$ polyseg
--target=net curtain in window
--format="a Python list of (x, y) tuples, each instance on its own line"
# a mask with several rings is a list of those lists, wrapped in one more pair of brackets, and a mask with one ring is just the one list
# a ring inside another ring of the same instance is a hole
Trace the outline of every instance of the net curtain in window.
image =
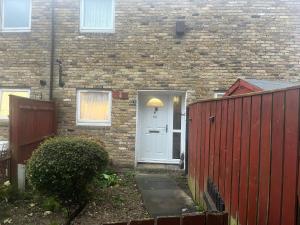
[(3, 22), (4, 28), (29, 28), (30, 26), (30, 9), (31, 5), (30, 0), (3, 0)]
[(84, 14), (83, 21), (83, 26), (84, 28), (97, 29), (112, 29), (113, 27), (113, 0), (83, 0), (83, 16)]
[(80, 120), (99, 121), (109, 121), (110, 117), (109, 93), (95, 92), (81, 92), (80, 95)]

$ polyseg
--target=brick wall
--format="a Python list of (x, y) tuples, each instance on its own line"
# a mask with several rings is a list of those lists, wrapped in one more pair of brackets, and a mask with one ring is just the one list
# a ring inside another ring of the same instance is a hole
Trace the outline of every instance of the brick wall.
[[(300, 6), (296, 1), (199, 1), (183, 0), (175, 2), (170, 0), (125, 0), (116, 2), (116, 32), (112, 34), (87, 34), (79, 32), (79, 1), (63, 0), (57, 6), (57, 55), (64, 63), (64, 78), (66, 85), (64, 89), (56, 88), (55, 93), (59, 106), (59, 128), (61, 133), (94, 135), (105, 141), (112, 155), (118, 162), (132, 164), (134, 152), (136, 107), (130, 104), (130, 100), (136, 99), (138, 89), (172, 89), (188, 91), (188, 101), (212, 96), (214, 89), (225, 89), (239, 77), (254, 77), (268, 79), (277, 79), (298, 80), (299, 65), (298, 60), (300, 51), (299, 40), (300, 17), (297, 11)], [(102, 87), (106, 89), (129, 91), (129, 100), (114, 100), (112, 112), (112, 127), (96, 129), (75, 127), (75, 116), (76, 88), (91, 88)], [(185, 20), (187, 25), (187, 33), (179, 39), (175, 34), (175, 24), (177, 20)]]
[[(60, 134), (81, 135), (89, 135), (103, 140), (116, 163), (133, 165), (135, 134), (136, 107), (131, 101), (136, 99), (137, 90), (144, 89), (174, 89), (188, 92), (188, 103), (200, 98), (211, 97), (215, 89), (225, 89), (239, 77), (271, 79), (300, 80), (298, 73), (300, 69), (299, 60), (300, 51), (299, 34), (300, 28), (299, 1), (295, 0), (285, 1), (274, 0), (256, 1), (229, 1), (183, 0), (174, 2), (170, 0), (116, 0), (116, 32), (112, 34), (91, 34), (79, 32), (80, 16), (80, 0), (58, 0), (55, 8), (56, 28), (56, 57), (63, 61), (63, 78), (65, 82), (64, 88), (59, 88), (57, 70), (54, 83), (54, 96), (57, 101), (59, 111), (58, 116)], [(76, 88), (101, 88), (129, 92), (129, 100), (113, 100), (112, 117), (112, 126), (104, 128), (76, 127), (75, 120)], [(48, 59), (48, 53), (38, 55), (39, 52), (31, 57), (36, 63), (28, 63), (33, 66), (29, 71), (32, 75), (31, 83), (39, 89), (35, 75), (38, 67), (40, 76), (49, 77), (47, 60), (40, 62), (42, 66), (37, 63), (43, 58)], [(186, 20), (187, 32), (181, 37), (175, 37), (175, 24), (177, 20)], [(38, 41), (40, 36), (49, 37), (47, 31), (43, 29), (43, 35), (37, 31), (28, 35), (35, 36)], [(47, 42), (42, 40), (34, 44), (39, 46), (39, 50), (48, 48), (42, 47)], [(23, 54), (17, 56), (17, 61), (28, 60)], [(10, 57), (5, 64), (15, 63), (16, 59)], [(11, 77), (15, 67), (6, 67)], [(1, 76), (5, 62), (0, 61)], [(33, 19), (38, 27), (39, 14)], [(14, 52), (23, 52), (16, 44)], [(26, 76), (22, 75), (23, 82), (27, 82)], [(19, 68), (19, 75), (25, 69)], [(13, 81), (7, 75), (5, 80)], [(0, 50), (1, 55), (6, 51)], [(5, 84), (1, 79), (0, 84)], [(0, 38), (4, 38), (2, 33)], [(10, 46), (10, 42), (5, 42)]]
[[(31, 96), (40, 99), (49, 99), (49, 78), (50, 42), (51, 10), (50, 12), (51, 1), (43, 0), (32, 0), (32, 27), (31, 32), (22, 33), (2, 32), (0, 27), (0, 88), (6, 87), (25, 88), (31, 88)], [(0, 121), (0, 140), (7, 139), (8, 137), (8, 122)], [(44, 88), (40, 84), (40, 80), (45, 80), (47, 84)]]

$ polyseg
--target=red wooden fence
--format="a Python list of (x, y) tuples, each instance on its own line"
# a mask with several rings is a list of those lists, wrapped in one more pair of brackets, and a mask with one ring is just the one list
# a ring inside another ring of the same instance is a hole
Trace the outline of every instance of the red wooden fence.
[(228, 214), (226, 213), (200, 213), (198, 214), (190, 214), (184, 215), (180, 217), (159, 217), (154, 219), (136, 220), (131, 221), (127, 222), (114, 223), (104, 224), (107, 225), (228, 225)]
[(296, 225), (298, 198), (300, 193), (299, 176), (299, 100), (300, 86), (271, 92), (265, 92), (196, 102), (189, 106), (188, 168), (189, 174), (189, 186), (196, 200), (201, 200), (207, 189), (208, 177), (212, 180), (225, 202), (225, 209), (229, 212), (231, 219), (230, 224), (253, 225)]
[(10, 119), (9, 117), (10, 126), (9, 130), (10, 134), (9, 141), (9, 145), (11, 152), (11, 172), (12, 180), (16, 180), (17, 170), (17, 164), (24, 164), (30, 157), (32, 153), (36, 148), (44, 139), (52, 136), (56, 134), (55, 106), (53, 102), (35, 100), (14, 96), (10, 96)]

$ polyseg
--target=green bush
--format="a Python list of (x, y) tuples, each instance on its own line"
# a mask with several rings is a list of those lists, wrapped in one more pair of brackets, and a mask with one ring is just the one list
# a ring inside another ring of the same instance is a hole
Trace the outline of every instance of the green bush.
[(60, 203), (53, 197), (48, 197), (44, 199), (43, 198), (42, 207), (43, 209), (47, 211), (56, 212), (60, 211), (61, 209)]
[(12, 202), (16, 200), (20, 197), (20, 194), (16, 186), (11, 184), (9, 181), (7, 181), (0, 185), (0, 205), (2, 201), (8, 202)]
[(34, 188), (43, 194), (59, 199), (62, 205), (68, 207), (75, 205), (81, 205), (86, 201), (89, 196), (88, 186), (92, 181), (95, 175), (100, 172), (103, 172), (107, 165), (108, 161), (108, 155), (103, 146), (94, 141), (80, 138), (68, 137), (58, 137), (47, 140), (39, 146), (30, 159), (27, 166), (27, 176), (30, 183)]
[(98, 173), (95, 177), (94, 182), (94, 186), (95, 184), (96, 188), (98, 187), (102, 188), (106, 188), (114, 186), (118, 184), (120, 179), (116, 173), (112, 171), (106, 171), (103, 173)]

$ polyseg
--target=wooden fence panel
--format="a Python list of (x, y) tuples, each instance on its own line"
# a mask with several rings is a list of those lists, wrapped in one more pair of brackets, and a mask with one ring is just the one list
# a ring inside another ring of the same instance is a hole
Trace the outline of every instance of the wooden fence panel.
[(210, 119), (209, 121), (210, 113), (210, 102), (207, 102), (205, 108), (206, 108), (205, 111), (204, 124), (205, 122), (205, 131), (204, 148), (204, 177), (203, 186), (203, 190), (206, 190), (206, 182), (204, 182), (208, 179), (209, 169), (209, 153), (210, 131)]
[(205, 214), (201, 214), (199, 215), (192, 215), (188, 216), (186, 215), (182, 217), (182, 224), (180, 225), (205, 225), (206, 223), (206, 216)]
[(206, 132), (205, 134), (206, 128), (206, 122), (205, 124), (206, 119), (205, 115), (206, 111), (206, 105), (204, 104), (202, 105), (201, 106), (201, 119), (200, 124), (201, 122), (200, 129), (201, 127), (199, 142), (199, 147), (198, 151), (199, 151), (201, 157), (199, 159), (200, 163), (200, 167), (199, 175), (198, 180), (199, 178), (199, 189), (203, 194), (204, 188), (204, 171), (205, 165), (204, 167), (205, 159), (205, 138)]
[(9, 130), (10, 134), (9, 140), (9, 144), (11, 151), (11, 170), (12, 180), (16, 182), (17, 170), (17, 164), (26, 164), (26, 162), (30, 157), (32, 153), (38, 146), (43, 140), (56, 134), (56, 117), (55, 106), (53, 102), (35, 100), (14, 96), (10, 96), (10, 126)]
[[(209, 148), (210, 152), (209, 153), (209, 176), (212, 180), (213, 179), (214, 171), (214, 164), (215, 158), (214, 160), (215, 154), (215, 133), (216, 123), (210, 123), (210, 133)], [(216, 110), (216, 102), (212, 102), (211, 104), (210, 115), (210, 121), (215, 120)]]
[(232, 177), (232, 187), (231, 194), (232, 192), (231, 205), (231, 214), (234, 219), (237, 219), (238, 206), (239, 200), (239, 191), (240, 169), (240, 164), (241, 142), (241, 135), (242, 113), (242, 99), (237, 99), (235, 100), (234, 121), (234, 130), (233, 151), (233, 156)]
[(180, 225), (180, 218), (178, 217), (160, 217), (162, 218), (157, 218), (156, 225)]
[(251, 118), (250, 141), (250, 146), (249, 169), (249, 175), (248, 204), (248, 208), (247, 217), (249, 225), (256, 225), (257, 213), (258, 182), (259, 162), (259, 149), (260, 133), (260, 129), (261, 99), (261, 95), (252, 97)]
[(269, 94), (262, 96), (262, 103), (261, 126), (261, 130), (260, 153), (260, 166), (259, 183), (259, 187), (258, 220), (258, 225), (266, 225), (267, 221), (269, 205), (269, 194), (270, 174), (271, 152), (271, 132), (272, 122), (271, 124), (272, 116), (272, 94)]
[(226, 215), (209, 214), (208, 214), (206, 220), (206, 225), (218, 225), (222, 224), (223, 225), (227, 225), (228, 223), (228, 216)]
[(222, 196), (226, 195), (225, 194), (225, 179), (226, 175), (225, 171), (226, 151), (226, 146), (227, 120), (227, 112), (228, 106), (227, 108), (228, 103), (227, 99), (226, 101), (222, 101), (222, 113), (221, 130), (220, 157), (219, 184), (219, 189)]
[[(209, 183), (209, 193), (217, 205), (218, 193), (225, 202), (225, 208), (230, 214), (230, 225), (293, 225), (300, 224), (297, 220), (299, 208), (300, 182), (299, 176), (300, 170), (299, 160), (300, 100), (300, 86), (280, 90), (248, 94), (243, 96), (228, 97), (221, 99), (204, 100), (190, 105), (190, 110), (197, 108), (199, 113), (191, 115), (191, 120), (199, 120), (198, 128), (189, 129), (198, 133), (190, 136), (200, 137), (196, 140), (192, 138), (188, 140), (189, 146), (196, 141), (199, 147), (195, 148), (198, 157), (190, 158), (192, 165), (198, 167), (194, 179), (200, 182), (196, 185), (198, 196), (203, 196)], [(189, 148), (189, 152), (195, 150)]]
[(194, 160), (195, 154), (195, 144), (194, 135), (198, 134), (197, 133), (194, 129), (195, 126), (193, 122), (192, 124), (192, 118), (196, 118), (195, 114), (194, 116), (195, 107), (189, 109), (189, 125), (188, 129), (189, 129), (188, 133), (189, 137), (188, 138), (190, 141), (188, 148), (189, 148), (188, 158), (188, 162), (190, 162), (188, 165), (188, 171), (189, 175), (188, 179), (189, 187), (193, 196), (195, 197), (195, 171), (197, 167), (193, 164), (197, 161)]
[(220, 100), (216, 105), (217, 108), (216, 111), (215, 124), (216, 122), (215, 139), (215, 155), (214, 160), (215, 158), (214, 167), (214, 182), (218, 187), (219, 185), (219, 181), (220, 155), (220, 145), (221, 129), (221, 125), (222, 107), (222, 103)]
[(232, 177), (232, 166), (233, 148), (233, 144), (234, 124), (234, 99), (230, 99), (228, 105), (227, 129), (226, 143), (225, 160), (225, 196), (224, 194), (225, 201), (225, 205), (227, 205), (228, 212), (229, 210), (230, 212), (231, 204), (231, 197)]
[(283, 160), (284, 158), (283, 175), (282, 202), (282, 213), (281, 224), (296, 224), (295, 208), (297, 195), (296, 196), (297, 188), (297, 174), (298, 152), (298, 141), (299, 137), (298, 133), (299, 121), (299, 90), (290, 90), (286, 92), (285, 106), (285, 119), (284, 138), (285, 136), (284, 145), (284, 153)]
[[(196, 160), (195, 165), (197, 166), (196, 171), (196, 178), (203, 178), (200, 176), (201, 160), (201, 151), (199, 151), (200, 147), (201, 127), (202, 123), (200, 122), (202, 110), (201, 109), (202, 106), (198, 106), (197, 108), (196, 106), (196, 114), (198, 115), (195, 121), (195, 126), (196, 126), (195, 130), (197, 130), (196, 140), (195, 153), (195, 158)], [(198, 202), (201, 197), (200, 194), (202, 191), (200, 190), (201, 186), (200, 183), (202, 182), (198, 179), (196, 179), (196, 198)]]
[(246, 224), (247, 222), (247, 214), (248, 192), (248, 181), (249, 175), (248, 177), (249, 169), (249, 156), (250, 128), (251, 118), (251, 97), (248, 97), (243, 99), (243, 115), (242, 126), (241, 147), (241, 157), (240, 182), (239, 203), (239, 223), (242, 224)]
[(155, 220), (153, 219), (149, 219), (147, 220), (134, 221), (130, 221), (129, 225), (155, 225)]
[(108, 223), (103, 225), (155, 225), (153, 224), (160, 225), (227, 225), (228, 223), (228, 214), (226, 213), (217, 213), (206, 212), (202, 213), (197, 213), (187, 214), (179, 216), (167, 217), (158, 217), (154, 219), (137, 220), (133, 220), (128, 222)]
[(284, 98), (285, 92), (277, 92), (279, 93), (274, 93), (273, 98), (273, 109), (272, 132), (272, 155), (271, 172), (270, 195), (270, 201), (269, 216), (268, 225), (281, 225), (281, 206), (282, 184), (282, 177), (283, 173), (282, 169), (283, 165), (283, 150), (284, 120), (285, 116), (284, 109), (285, 105), (284, 104)]

